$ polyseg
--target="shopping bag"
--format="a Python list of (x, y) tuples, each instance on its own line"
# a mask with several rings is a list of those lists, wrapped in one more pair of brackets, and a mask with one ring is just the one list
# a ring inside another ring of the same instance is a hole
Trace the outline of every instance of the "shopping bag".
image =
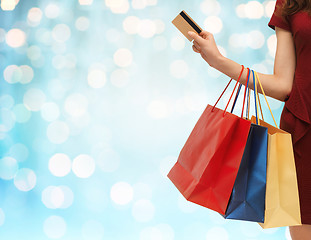
[[(230, 200), (224, 217), (228, 219), (244, 220), (258, 222), (264, 222), (265, 204), (267, 157), (267, 143), (268, 137), (267, 128), (259, 125), (254, 122), (251, 126), (241, 163), (233, 188)], [(256, 117), (258, 110), (255, 97), (254, 97), (255, 101)], [(249, 72), (247, 79), (249, 79)], [(247, 82), (247, 88), (248, 86), (248, 80)]]
[[(300, 206), (297, 180), (295, 163), (292, 144), (291, 135), (288, 133), (278, 128), (275, 120), (265, 95), (257, 73), (255, 71), (255, 76), (261, 88), (267, 104), (274, 121), (276, 127), (273, 126), (267, 123), (263, 120), (260, 120), (259, 125), (263, 126), (268, 128), (268, 148), (267, 171), (266, 196), (266, 200), (265, 219), (264, 224), (260, 223), (260, 227), (267, 228), (301, 225)], [(252, 118), (252, 122), (256, 121), (254, 115)], [(257, 98), (259, 99), (258, 93)]]
[[(251, 124), (249, 121), (230, 113), (226, 111), (231, 98), (243, 72), (244, 66), (243, 67), (225, 110), (217, 109), (216, 105), (224, 92), (223, 92), (214, 106), (208, 105), (202, 114), (187, 140), (180, 153), (177, 161), (168, 174), (168, 177), (187, 200), (208, 208), (218, 212), (224, 215), (243, 154)], [(224, 91), (225, 91), (232, 80), (231, 79)]]

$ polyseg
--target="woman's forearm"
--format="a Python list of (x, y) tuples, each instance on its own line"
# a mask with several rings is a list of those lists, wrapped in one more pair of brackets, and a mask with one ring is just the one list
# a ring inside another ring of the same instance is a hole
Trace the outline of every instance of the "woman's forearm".
[[(264, 89), (266, 95), (279, 100), (284, 101), (289, 93), (290, 90), (285, 86), (283, 86), (282, 81), (274, 74), (266, 74), (258, 73), (261, 83)], [(224, 74), (237, 81), (239, 75), (241, 71), (241, 65), (232, 60), (222, 56), (220, 56), (218, 60), (212, 67), (218, 70)], [(247, 76), (247, 70), (245, 65), (245, 67), (240, 79), (240, 83), (244, 85), (246, 84)], [(249, 88), (253, 89), (253, 78), (251, 74), (249, 81), (249, 85), (248, 83)], [(262, 93), (260, 87), (257, 87), (258, 92)]]

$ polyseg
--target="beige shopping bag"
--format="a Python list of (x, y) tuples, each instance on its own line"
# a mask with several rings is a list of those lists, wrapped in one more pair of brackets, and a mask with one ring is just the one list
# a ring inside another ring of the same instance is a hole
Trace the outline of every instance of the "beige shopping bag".
[[(273, 118), (276, 128), (262, 120), (258, 121), (260, 125), (268, 128), (268, 140), (267, 173), (265, 211), (265, 218), (264, 223), (259, 223), (262, 228), (270, 228), (288, 226), (301, 225), (300, 207), (295, 162), (294, 158), (292, 142), (290, 134), (278, 128), (269, 105), (258, 77), (258, 75), (255, 71), (255, 78), (258, 82), (262, 90), (264, 96)], [(252, 116), (251, 122), (256, 122), (256, 117)], [(258, 93), (256, 87), (257, 98), (259, 99)]]

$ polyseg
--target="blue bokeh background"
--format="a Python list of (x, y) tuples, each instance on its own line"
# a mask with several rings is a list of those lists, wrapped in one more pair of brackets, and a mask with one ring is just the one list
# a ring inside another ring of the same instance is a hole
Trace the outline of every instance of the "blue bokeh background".
[[(213, 33), (222, 53), (237, 62), (263, 73), (272, 73), (276, 41), (275, 34), (267, 25), (274, 9), (275, 1), (219, 0), (170, 1), (158, 0), (38, 0), (28, 1), (2, 0), (0, 14), (0, 105), (1, 109), (0, 130), (1, 151), (0, 170), (0, 239), (49, 239), (174, 240), (205, 239), (212, 240), (245, 239), (250, 240), (289, 239), (287, 228), (263, 230), (255, 223), (225, 220), (219, 214), (186, 201), (166, 176), (177, 159), (180, 150), (207, 104), (213, 104), (228, 81), (228, 77), (213, 69), (197, 54), (192, 51), (191, 44), (170, 22), (183, 9), (203, 28)], [(268, 98), (278, 122), (283, 106), (281, 102)], [(229, 91), (219, 105), (222, 109), (228, 99)], [(266, 107), (264, 111), (268, 122), (273, 123)], [(235, 110), (238, 115), (241, 108), (240, 102)], [(6, 6), (11, 6), (12, 10), (6, 11)]]

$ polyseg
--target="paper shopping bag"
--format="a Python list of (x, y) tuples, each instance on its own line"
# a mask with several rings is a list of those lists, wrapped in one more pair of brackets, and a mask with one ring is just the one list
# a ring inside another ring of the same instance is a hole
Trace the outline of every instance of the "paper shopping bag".
[[(255, 78), (258, 82), (260, 86), (268, 107), (275, 123), (275, 127), (267, 123), (263, 120), (260, 120), (259, 125), (266, 127), (268, 130), (268, 145), (267, 168), (266, 199), (265, 219), (264, 223), (259, 224), (264, 228), (270, 228), (277, 227), (301, 225), (300, 206), (296, 170), (292, 142), (290, 134), (278, 128), (265, 94), (257, 73), (255, 71)], [(252, 117), (252, 122), (255, 122), (255, 117)], [(257, 97), (259, 100), (259, 96), (257, 92)]]
[[(267, 160), (267, 145), (268, 135), (267, 128), (259, 125), (254, 121), (251, 126), (248, 138), (241, 163), (228, 205), (226, 212), (224, 217), (228, 219), (244, 220), (258, 222), (264, 222), (265, 204), (266, 182)], [(257, 115), (257, 106), (256, 108), (256, 117)], [(256, 105), (256, 97), (255, 100), (255, 107)]]
[[(218, 212), (224, 214), (226, 209), (241, 161), (251, 125), (250, 121), (244, 119), (235, 115), (210, 105), (208, 105), (199, 119), (187, 140), (180, 153), (177, 162), (170, 171), (168, 175), (169, 178), (185, 198), (190, 201)], [(244, 67), (242, 67), (242, 70), (235, 86), (236, 88)], [(234, 93), (232, 92), (230, 99)]]

